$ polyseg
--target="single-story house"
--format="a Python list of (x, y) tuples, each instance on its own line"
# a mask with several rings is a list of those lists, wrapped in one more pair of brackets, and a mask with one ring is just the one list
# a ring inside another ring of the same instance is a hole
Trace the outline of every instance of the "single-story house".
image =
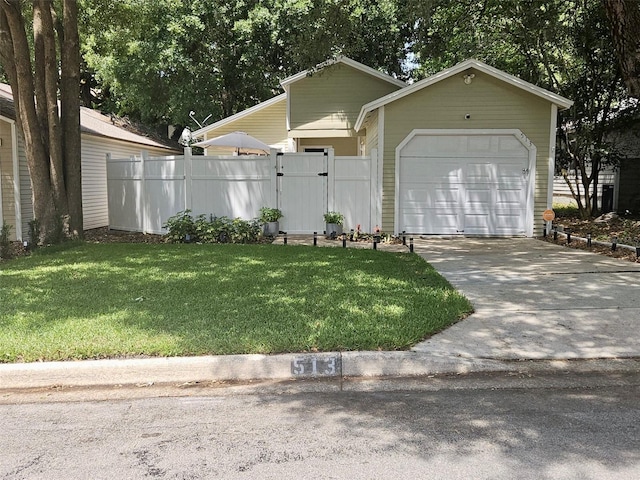
[[(180, 151), (172, 146), (146, 136), (131, 125), (125, 128), (125, 123), (120, 119), (109, 117), (89, 108), (81, 107), (81, 157), (84, 228), (89, 229), (108, 226), (108, 220), (106, 158), (107, 154), (117, 157), (127, 157), (140, 154), (143, 149), (153, 155), (167, 155)], [(28, 236), (28, 223), (33, 217), (31, 187), (22, 134), (18, 131), (11, 87), (6, 84), (0, 84), (0, 225), (4, 222), (12, 226), (12, 240), (22, 240)]]
[(542, 212), (552, 204), (557, 111), (572, 106), (572, 101), (476, 60), (467, 60), (421, 81), (408, 84), (346, 57), (339, 57), (285, 79), (281, 83), (285, 93), (194, 132), (194, 137), (208, 139), (233, 131), (242, 130), (283, 152), (316, 152), (332, 147), (336, 156), (376, 156), (378, 186), (374, 200), (378, 205), (374, 222), (386, 232), (424, 234), (538, 235), (543, 229)]

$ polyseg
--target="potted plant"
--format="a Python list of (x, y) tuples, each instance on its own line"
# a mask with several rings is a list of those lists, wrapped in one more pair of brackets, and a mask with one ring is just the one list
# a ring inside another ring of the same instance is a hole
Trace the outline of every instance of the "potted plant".
[(263, 225), (263, 232), (265, 236), (277, 236), (280, 230), (279, 225), (279, 219), (283, 217), (282, 211), (276, 208), (262, 207), (260, 210), (260, 216), (259, 220)]
[(325, 232), (327, 236), (334, 238), (342, 234), (343, 232), (344, 215), (338, 212), (331, 211), (324, 214), (324, 218), (326, 226)]

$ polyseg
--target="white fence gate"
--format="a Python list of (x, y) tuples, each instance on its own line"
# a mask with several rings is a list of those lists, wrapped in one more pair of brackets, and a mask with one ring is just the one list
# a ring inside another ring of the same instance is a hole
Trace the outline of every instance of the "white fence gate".
[(320, 232), (324, 231), (323, 214), (327, 212), (328, 200), (328, 172), (328, 155), (321, 153), (287, 153), (277, 155), (278, 185), (278, 208), (287, 213), (280, 222), (282, 230), (292, 233)]
[(141, 156), (124, 159), (107, 158), (109, 224), (112, 229), (162, 234), (166, 232), (162, 227), (168, 218), (185, 209), (190, 209), (195, 216), (200, 214), (249, 219), (259, 217), (259, 209), (264, 206), (281, 208), (284, 215), (280, 228), (290, 233), (309, 233), (325, 229), (322, 214), (329, 210), (339, 211), (345, 215), (345, 229), (355, 228), (359, 223), (363, 231), (370, 232), (374, 223), (379, 223), (374, 214), (379, 210), (372, 199), (375, 198), (377, 164), (375, 150), (371, 157), (334, 157), (332, 148), (325, 153), (272, 154), (267, 156), (193, 156), (187, 147), (183, 155), (164, 157), (149, 157), (143, 152)]

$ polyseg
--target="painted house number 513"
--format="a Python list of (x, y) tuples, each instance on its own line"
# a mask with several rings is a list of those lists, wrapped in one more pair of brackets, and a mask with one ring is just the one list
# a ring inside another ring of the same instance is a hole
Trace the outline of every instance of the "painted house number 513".
[(310, 356), (308, 357), (298, 357), (293, 360), (291, 364), (291, 371), (293, 375), (325, 375), (329, 376), (337, 374), (337, 357), (322, 357)]

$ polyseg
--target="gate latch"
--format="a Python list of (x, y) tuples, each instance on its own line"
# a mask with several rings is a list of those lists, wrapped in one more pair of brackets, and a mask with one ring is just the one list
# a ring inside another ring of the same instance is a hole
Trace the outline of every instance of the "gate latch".
[(317, 174), (319, 175), (317, 176), (326, 176), (324, 177), (328, 176), (328, 172), (321, 172)]

